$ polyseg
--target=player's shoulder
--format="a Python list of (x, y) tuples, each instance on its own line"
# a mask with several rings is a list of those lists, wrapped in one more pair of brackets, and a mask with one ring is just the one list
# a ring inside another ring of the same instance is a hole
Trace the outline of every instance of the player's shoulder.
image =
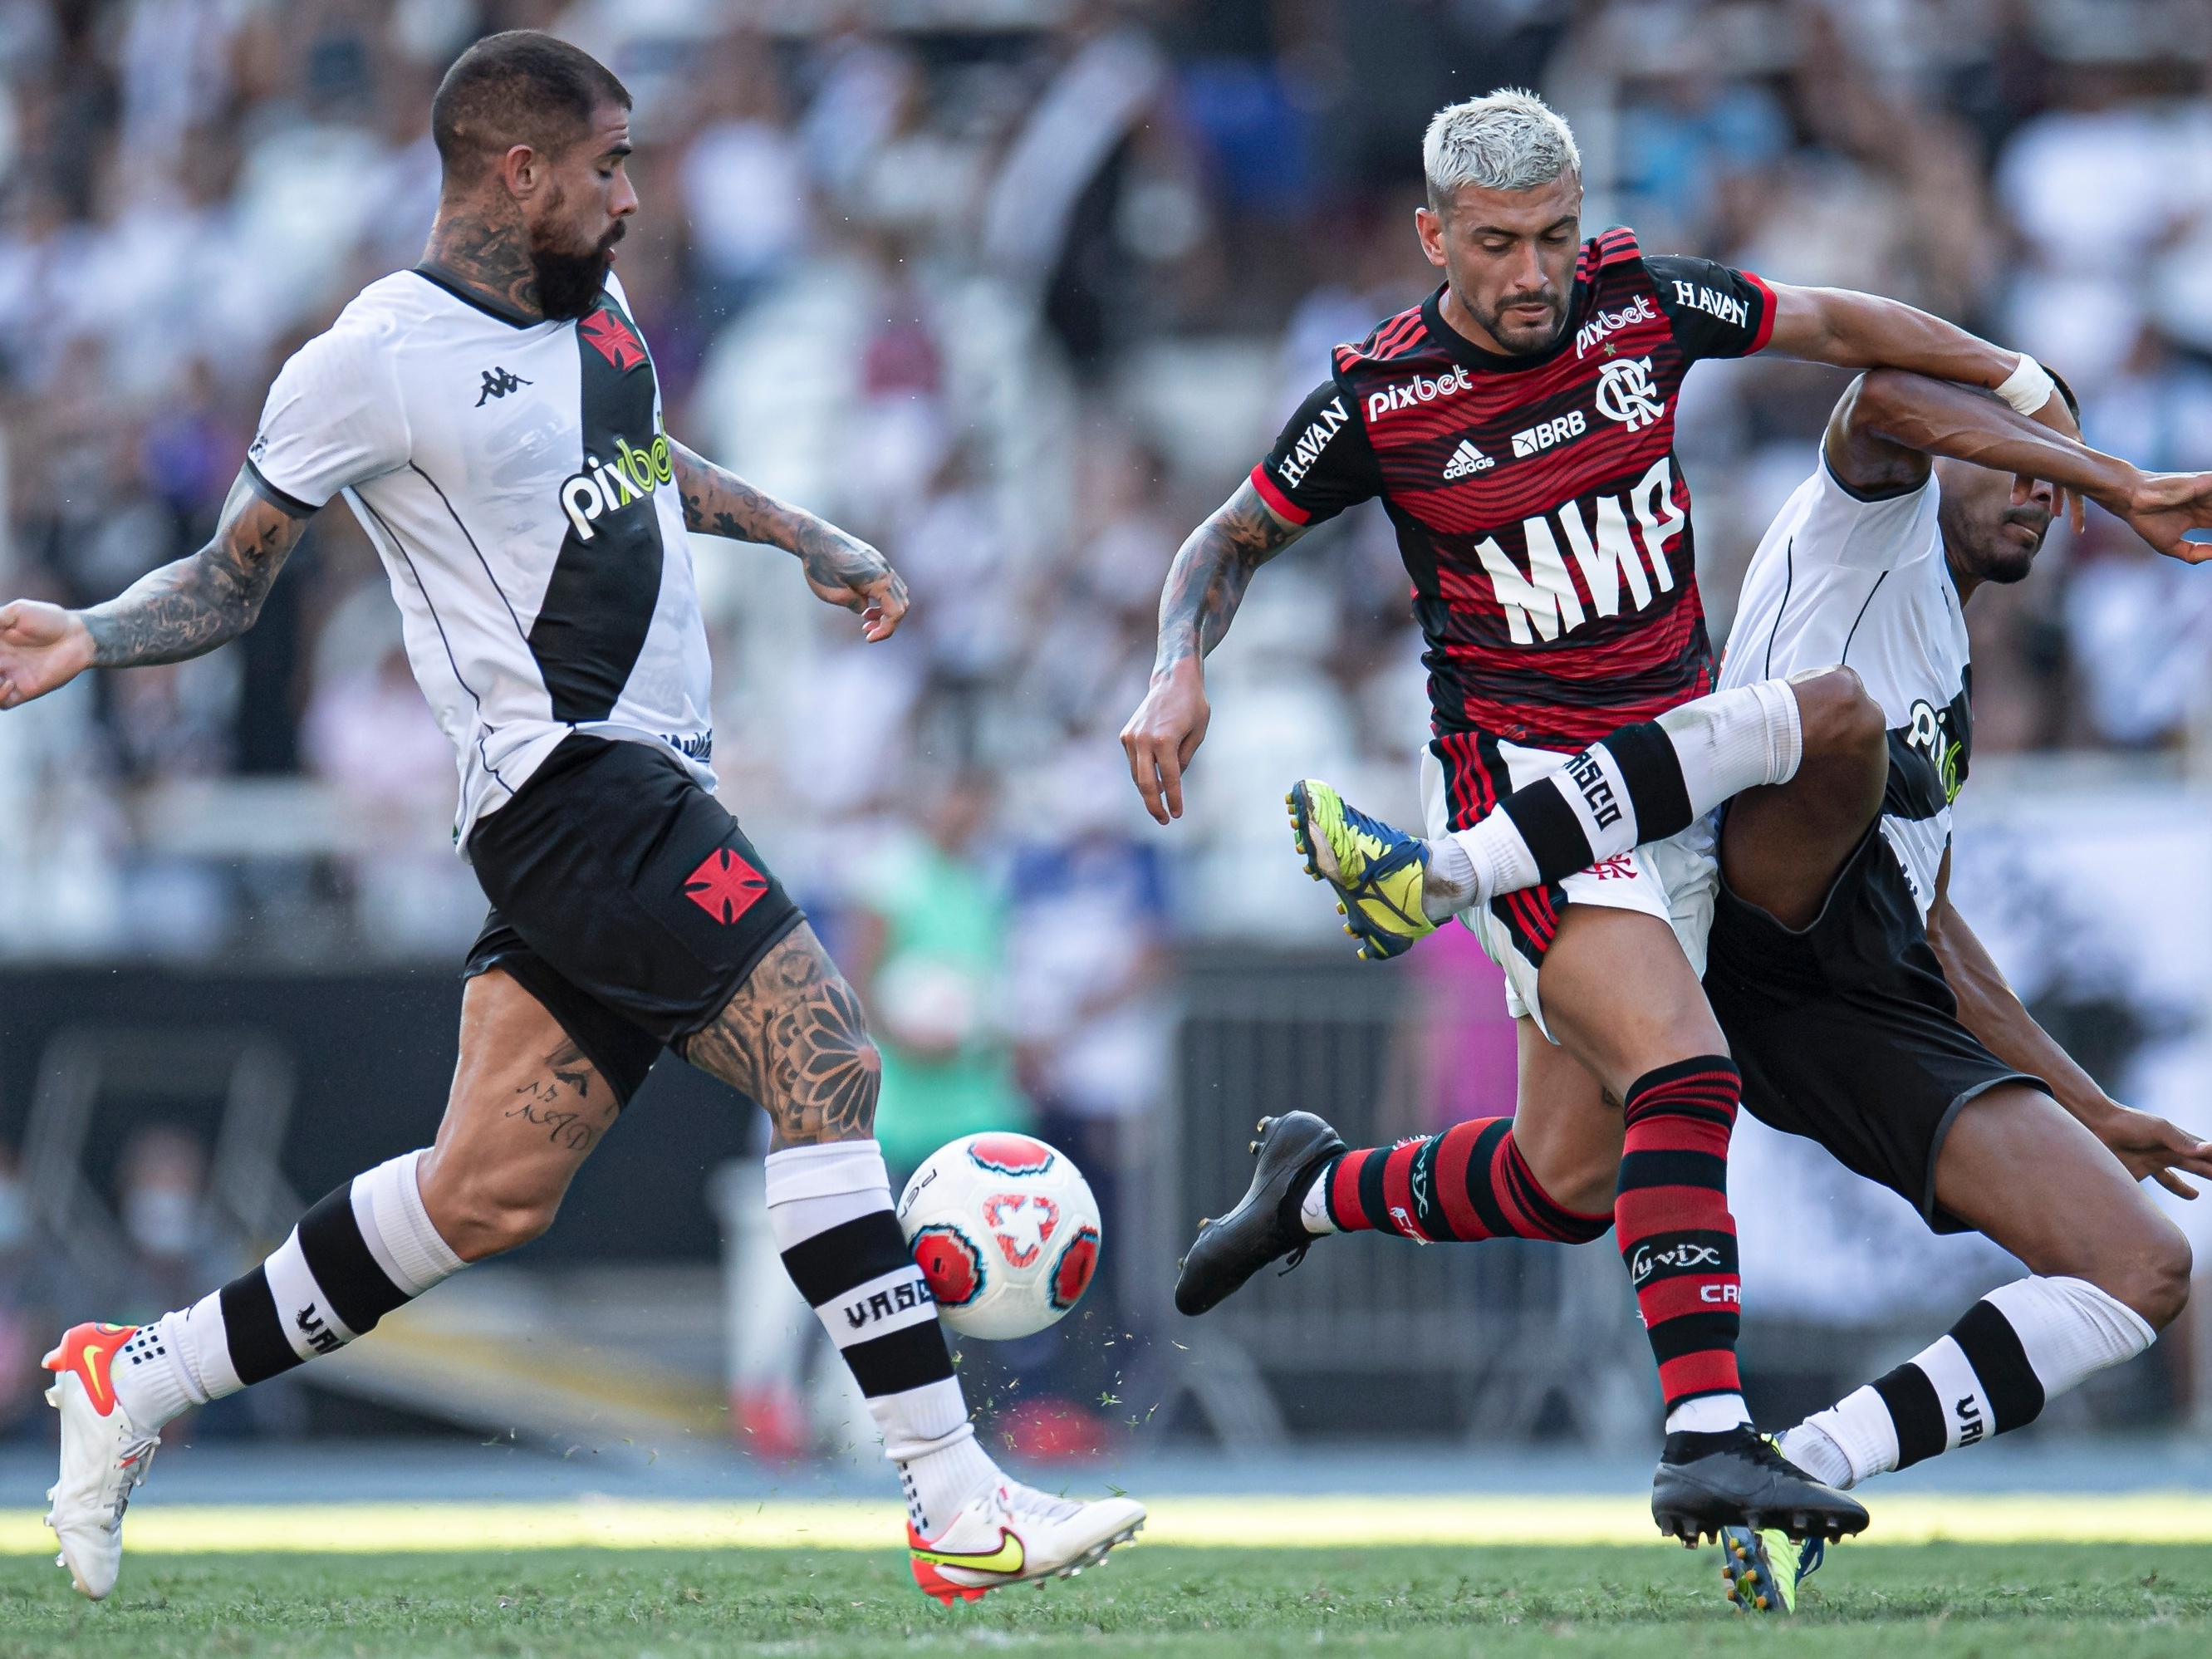
[(1794, 549), (1793, 560), (1802, 568), (1826, 562), (1858, 569), (1897, 569), (1937, 553), (1940, 485), (1933, 471), (1917, 488), (1875, 495), (1856, 488), (1835, 474), (1823, 445), (1816, 447), (1814, 466), (1777, 520)]
[(1577, 283), (1625, 275), (1642, 276), (1644, 255), (1632, 228), (1616, 225), (1583, 241), (1578, 252), (1576, 276)]
[(1364, 371), (1388, 371), (1439, 349), (1431, 336), (1427, 319), (1431, 301), (1425, 300), (1383, 319), (1361, 341), (1337, 345), (1333, 356), (1338, 374), (1356, 375)]

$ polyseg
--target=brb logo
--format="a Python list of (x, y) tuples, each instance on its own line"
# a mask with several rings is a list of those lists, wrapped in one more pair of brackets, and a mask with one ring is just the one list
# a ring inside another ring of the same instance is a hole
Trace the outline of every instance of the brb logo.
[(1650, 381), (1652, 359), (1648, 356), (1635, 359), (1619, 358), (1604, 363), (1595, 396), (1597, 412), (1632, 432), (1656, 422), (1665, 412), (1665, 404), (1657, 398)]
[(616, 454), (610, 462), (586, 453), (583, 470), (562, 482), (558, 496), (580, 542), (588, 543), (595, 535), (594, 523), (608, 514), (623, 510), (637, 501), (649, 498), (659, 486), (672, 480), (672, 459), (665, 434), (656, 434), (648, 447), (635, 447), (618, 434), (615, 440)]

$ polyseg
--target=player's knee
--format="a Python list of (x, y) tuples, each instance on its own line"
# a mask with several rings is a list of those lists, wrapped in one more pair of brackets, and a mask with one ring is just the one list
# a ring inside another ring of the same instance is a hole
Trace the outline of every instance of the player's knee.
[(465, 1186), (439, 1218), (440, 1230), (456, 1255), (471, 1263), (515, 1249), (542, 1237), (552, 1224), (560, 1206), (560, 1195), (503, 1191), (490, 1182), (477, 1182)]
[(2162, 1215), (2125, 1275), (2123, 1286), (2111, 1292), (2155, 1328), (2163, 1329), (2178, 1317), (2187, 1304), (2193, 1262), (2191, 1250), (2185, 1235)]
[(1886, 757), (1887, 720), (1880, 705), (1868, 694), (1856, 672), (1840, 665), (1802, 678), (1793, 678), (1792, 687), (1799, 702), (1804, 755), (1867, 759)]

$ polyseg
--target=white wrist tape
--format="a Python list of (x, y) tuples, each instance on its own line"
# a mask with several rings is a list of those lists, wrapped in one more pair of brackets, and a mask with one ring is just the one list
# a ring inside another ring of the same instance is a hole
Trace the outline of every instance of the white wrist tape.
[(2033, 416), (2044, 406), (2057, 388), (2051, 377), (2035, 359), (2023, 352), (2010, 375), (1995, 389), (1996, 394), (2022, 415)]

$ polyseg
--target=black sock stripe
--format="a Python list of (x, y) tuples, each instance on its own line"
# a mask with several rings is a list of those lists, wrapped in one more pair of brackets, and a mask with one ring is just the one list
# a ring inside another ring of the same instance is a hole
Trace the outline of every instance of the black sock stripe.
[(1639, 1257), (1647, 1264), (1644, 1276), (1633, 1281), (1639, 1287), (1680, 1276), (1712, 1277), (1737, 1274), (1739, 1268), (1737, 1239), (1730, 1233), (1706, 1230), (1686, 1230), (1644, 1236), (1620, 1250), (1632, 1272)]
[(1994, 1433), (2002, 1434), (2034, 1421), (2045, 1404), (2045, 1392), (2014, 1328), (1997, 1307), (1984, 1299), (1975, 1304), (1949, 1331), (1972, 1369), (1995, 1419)]
[(234, 1370), (241, 1382), (251, 1385), (303, 1363), (286, 1340), (263, 1266), (258, 1267), (222, 1286), (218, 1303), (223, 1317), (227, 1346)]
[(1516, 1231), (1510, 1224), (1492, 1188), (1490, 1174), (1499, 1143), (1511, 1130), (1512, 1120), (1502, 1119), (1494, 1121), (1479, 1134), (1468, 1164), (1465, 1179), (1468, 1200), (1492, 1238), (1502, 1238), (1512, 1236)]
[(1689, 826), (1693, 816), (1677, 751), (1670, 737), (1656, 721), (1646, 721), (1624, 727), (1600, 740), (1613, 756), (1627, 786), (1635, 814), (1638, 843), (1664, 839)]
[(1395, 1231), (1390, 1224), (1384, 1189), (1384, 1178), (1387, 1159), (1391, 1147), (1376, 1147), (1365, 1155), (1359, 1168), (1358, 1186), (1360, 1207), (1369, 1229), (1380, 1231)]
[(1708, 1055), (1693, 1057), (1660, 1066), (1638, 1077), (1629, 1086), (1624, 1103), (1632, 1109), (1640, 1097), (1651, 1090), (1702, 1074), (1717, 1073), (1741, 1090), (1741, 1073), (1732, 1060), (1726, 1055)]
[(300, 1220), (298, 1230), (302, 1257), (337, 1317), (357, 1336), (369, 1332), (385, 1315), (410, 1300), (409, 1293), (392, 1281), (370, 1250), (357, 1223), (349, 1182), (325, 1195)]
[(1417, 1151), (1409, 1170), (1409, 1188), (1413, 1197), (1416, 1224), (1423, 1237), (1432, 1239), (1450, 1239), (1451, 1233), (1435, 1179), (1435, 1167), (1443, 1139), (1441, 1134), (1426, 1138)]
[(857, 1286), (914, 1261), (892, 1210), (887, 1207), (848, 1220), (784, 1249), (781, 1257), (795, 1285), (811, 1306), (820, 1308)]
[(946, 1343), (939, 1322), (933, 1319), (842, 1348), (842, 1355), (865, 1396), (874, 1399), (952, 1377), (953, 1370)]
[(1942, 1453), (1948, 1442), (1943, 1408), (1930, 1380), (1917, 1365), (1908, 1362), (1875, 1381), (1872, 1385), (1889, 1411), (1899, 1446), (1899, 1469)]
[(1561, 792), (1572, 785), (1555, 773), (1506, 797), (1499, 805), (1520, 832), (1537, 865), (1542, 882), (1555, 881), (1589, 867), (1595, 860), (1580, 821)]
[(1625, 1112), (1625, 1125), (1631, 1126), (1667, 1119), (1709, 1124), (1732, 1133), (1736, 1114), (1734, 1108), (1676, 1097), (1654, 1102), (1642, 1097)]
[(1726, 1192), (1727, 1159), (1711, 1153), (1681, 1151), (1641, 1151), (1623, 1154), (1619, 1169), (1617, 1193), (1657, 1187), (1692, 1187)]
[(1740, 1331), (1740, 1316), (1733, 1312), (1700, 1312), (1666, 1320), (1649, 1328), (1648, 1334), (1656, 1361), (1661, 1364), (1692, 1353), (1717, 1350), (1735, 1351)]

